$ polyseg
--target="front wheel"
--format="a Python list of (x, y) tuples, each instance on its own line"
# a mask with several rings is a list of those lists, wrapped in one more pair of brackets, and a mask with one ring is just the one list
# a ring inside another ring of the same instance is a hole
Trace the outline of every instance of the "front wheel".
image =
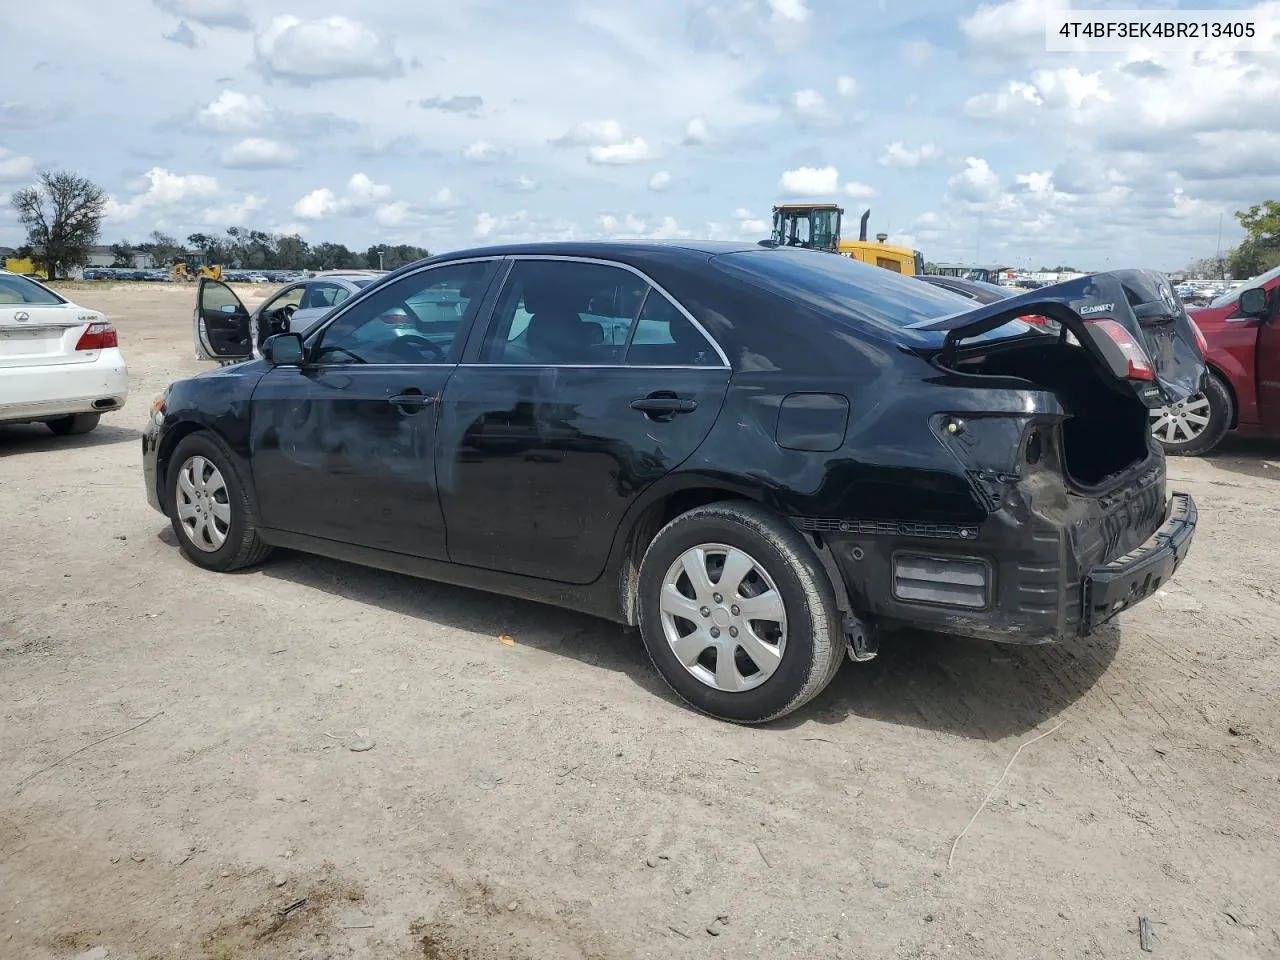
[(1233, 406), (1230, 392), (1218, 376), (1210, 373), (1205, 391), (1190, 397), (1180, 403), (1150, 410), (1151, 431), (1166, 453), (1172, 455), (1195, 456), (1205, 454), (1218, 445), (1229, 430), (1233, 417)]
[(181, 439), (171, 456), (168, 477), (168, 488), (171, 523), (183, 554), (199, 566), (222, 573), (260, 563), (271, 551), (258, 536), (249, 492), (236, 471), (230, 454), (212, 433), (198, 432)]
[(817, 696), (835, 677), (845, 653), (836, 601), (823, 569), (802, 535), (780, 518), (752, 503), (722, 502), (692, 509), (669, 522), (655, 537), (644, 554), (639, 573), (639, 618), (642, 637), (653, 664), (675, 692), (690, 705), (717, 718), (740, 723), (761, 723), (789, 714)]

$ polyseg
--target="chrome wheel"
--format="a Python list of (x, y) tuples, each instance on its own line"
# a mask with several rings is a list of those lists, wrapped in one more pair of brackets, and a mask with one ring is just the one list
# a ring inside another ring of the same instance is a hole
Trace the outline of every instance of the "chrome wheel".
[(231, 510), (226, 482), (217, 467), (207, 458), (197, 455), (186, 459), (178, 473), (175, 489), (175, 508), (181, 526), (188, 540), (201, 551), (211, 553), (221, 548), (227, 539), (231, 520)]
[(720, 544), (703, 544), (684, 551), (669, 568), (663, 580), (660, 602), (662, 629), (674, 655), (691, 675), (713, 689), (728, 692), (748, 691), (766, 682), (778, 669), (786, 646), (786, 610), (781, 594), (765, 569), (742, 549)]
[(1175, 444), (1189, 443), (1199, 437), (1206, 429), (1210, 422), (1210, 402), (1208, 397), (1202, 393), (1192, 396), (1181, 402), (1150, 410), (1151, 429), (1156, 438), (1164, 443)]

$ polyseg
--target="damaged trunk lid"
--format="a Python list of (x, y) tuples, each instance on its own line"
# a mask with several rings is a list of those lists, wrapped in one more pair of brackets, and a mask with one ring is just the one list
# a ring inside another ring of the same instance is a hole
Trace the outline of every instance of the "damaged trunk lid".
[[(1195, 327), (1164, 275), (1152, 270), (1125, 269), (1092, 274), (934, 320), (923, 321), (910, 325), (913, 330), (945, 332), (942, 354), (953, 356), (962, 341), (999, 339), (999, 329), (1010, 324), (1009, 336), (1048, 335), (1018, 321), (1021, 317), (1037, 315), (1056, 320), (1063, 326), (1062, 337), (1074, 336), (1079, 345), (1102, 363), (1116, 379), (1126, 381), (1149, 408), (1182, 401), (1200, 392), (1207, 367)], [(937, 349), (917, 352), (936, 355)]]

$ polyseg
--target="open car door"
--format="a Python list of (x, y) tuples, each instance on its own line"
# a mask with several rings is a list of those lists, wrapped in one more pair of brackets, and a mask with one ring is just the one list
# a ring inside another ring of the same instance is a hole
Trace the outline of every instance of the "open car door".
[(201, 275), (197, 288), (197, 301), (193, 318), (193, 329), (197, 359), (226, 361), (249, 360), (252, 356), (250, 314), (238, 296), (224, 282)]
[(954, 349), (961, 341), (987, 333), (1029, 314), (1056, 320), (1084, 346), (1099, 357), (1118, 379), (1128, 381), (1147, 406), (1155, 408), (1179, 402), (1201, 391), (1207, 368), (1199, 336), (1185, 309), (1164, 276), (1153, 270), (1125, 269), (1087, 275), (936, 320), (913, 325), (917, 329), (947, 331), (946, 349)]

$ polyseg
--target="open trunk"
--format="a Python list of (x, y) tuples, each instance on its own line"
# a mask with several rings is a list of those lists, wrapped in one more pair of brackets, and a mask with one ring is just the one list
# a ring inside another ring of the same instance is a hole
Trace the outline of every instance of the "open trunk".
[(1086, 491), (1106, 486), (1111, 479), (1145, 461), (1151, 453), (1147, 407), (1125, 383), (1116, 379), (1087, 352), (1058, 338), (1038, 336), (967, 351), (957, 357), (951, 368), (962, 373), (1022, 379), (1035, 387), (1052, 390), (1068, 415), (1060, 427), (1060, 446), (1064, 469), (1073, 485)]

